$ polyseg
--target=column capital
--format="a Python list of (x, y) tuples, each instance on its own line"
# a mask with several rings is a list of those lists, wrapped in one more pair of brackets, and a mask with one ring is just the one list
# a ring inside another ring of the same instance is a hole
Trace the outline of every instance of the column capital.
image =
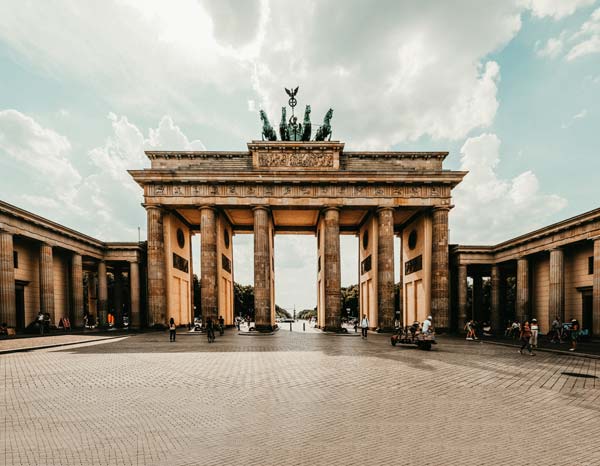
[(434, 212), (439, 211), (444, 211), (448, 212), (454, 207), (451, 205), (434, 205), (432, 208), (433, 213)]
[(266, 205), (255, 205), (257, 206), (253, 206), (252, 209), (253, 211), (262, 210), (269, 212), (270, 212), (271, 209)]
[(329, 211), (336, 211), (338, 212), (342, 209), (338, 206), (333, 206), (333, 205), (331, 206), (325, 206), (322, 208), (322, 212), (325, 213)]
[(376, 212), (379, 213), (387, 211), (395, 212), (395, 208), (390, 206), (381, 206), (376, 208)]
[(211, 210), (215, 212), (217, 211), (216, 207), (212, 205), (203, 205), (199, 207), (198, 206), (198, 210)]
[(142, 204), (142, 205), (147, 211), (150, 210), (157, 210), (162, 212), (164, 211), (164, 207), (162, 205), (150, 204)]

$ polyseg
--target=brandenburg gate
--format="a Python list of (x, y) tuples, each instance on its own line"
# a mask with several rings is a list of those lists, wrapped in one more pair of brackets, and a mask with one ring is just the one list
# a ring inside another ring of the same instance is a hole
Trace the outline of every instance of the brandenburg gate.
[[(408, 323), (431, 314), (438, 329), (449, 327), (448, 213), (451, 208), (451, 191), (462, 179), (466, 172), (444, 170), (442, 164), (448, 152), (346, 152), (342, 142), (296, 138), (296, 120), (286, 125), (284, 108), (280, 132), (284, 140), (278, 141), (263, 112), (263, 135), (267, 140), (249, 142), (247, 151), (196, 151), (190, 152), (146, 151), (152, 167), (129, 172), (143, 189), (148, 223), (148, 324), (165, 324), (171, 316), (180, 324), (191, 320), (191, 235), (199, 231), (201, 239), (201, 311), (203, 319), (222, 315), (227, 324), (232, 324), (234, 316), (233, 281), (234, 270), (232, 236), (238, 233), (254, 233), (254, 281), (256, 330), (269, 332), (275, 324), (274, 279), (274, 234), (311, 234), (317, 237), (318, 261), (316, 265), (318, 327), (335, 332), (340, 329), (341, 308), (340, 233), (359, 236), (360, 313), (368, 315), (372, 327), (387, 330), (393, 328), (395, 318), (394, 257), (399, 254), (401, 270), (401, 303), (403, 322)], [(317, 139), (325, 139), (322, 130), (330, 123), (327, 118), (317, 133)], [(394, 251), (394, 236), (400, 236), (401, 251)]]

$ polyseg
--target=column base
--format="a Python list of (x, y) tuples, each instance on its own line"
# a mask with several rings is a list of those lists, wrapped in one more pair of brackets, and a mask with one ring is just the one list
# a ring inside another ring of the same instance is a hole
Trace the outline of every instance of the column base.
[(264, 333), (269, 333), (273, 332), (275, 327), (273, 325), (269, 324), (255, 324), (255, 326), (254, 327), (257, 332)]
[[(347, 330), (337, 326), (326, 326), (322, 327), (322, 330), (326, 332), (339, 333), (347, 333)], [(346, 332), (343, 331), (346, 330)]]
[(393, 333), (395, 332), (395, 328), (391, 327), (385, 327), (381, 328), (377, 328), (376, 331), (378, 333)]

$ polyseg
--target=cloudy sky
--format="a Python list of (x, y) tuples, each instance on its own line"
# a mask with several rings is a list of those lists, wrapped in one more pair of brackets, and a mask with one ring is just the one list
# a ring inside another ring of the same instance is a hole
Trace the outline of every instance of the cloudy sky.
[[(334, 107), (334, 138), (345, 142), (347, 149), (448, 150), (447, 168), (471, 171), (454, 194), (455, 209), (451, 213), (451, 242), (491, 244), (599, 206), (600, 0), (381, 1), (171, 0), (42, 1), (4, 0), (0, 3), (0, 199), (105, 240), (137, 241), (137, 226), (145, 239), (145, 211), (140, 207), (141, 191), (124, 170), (148, 166), (143, 149), (243, 150), (247, 141), (260, 137), (259, 108), (265, 108), (273, 120), (287, 99), (282, 87), (300, 85), (299, 105), (311, 104), (316, 120), (330, 107)], [(276, 238), (277, 303), (298, 308), (314, 306), (315, 238), (286, 236)], [(236, 236), (236, 280), (251, 284), (252, 236)], [(344, 284), (356, 282), (356, 238), (342, 238)]]

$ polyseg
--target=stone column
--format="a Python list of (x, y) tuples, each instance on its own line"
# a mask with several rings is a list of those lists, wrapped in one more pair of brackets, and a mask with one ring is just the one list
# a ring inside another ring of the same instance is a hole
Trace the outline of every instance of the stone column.
[(517, 270), (516, 301), (516, 317), (519, 322), (523, 322), (530, 317), (529, 314), (529, 275), (528, 260), (525, 258), (520, 258), (517, 262)]
[(257, 330), (262, 331), (268, 331), (272, 330), (273, 323), (271, 321), (271, 263), (270, 244), (269, 225), (270, 217), (269, 210), (263, 206), (258, 206), (253, 209), (254, 215), (254, 293), (255, 325)]
[(491, 268), (491, 301), (490, 318), (490, 322), (493, 328), (497, 333), (503, 330), (503, 326), (501, 317), (500, 312), (500, 273), (498, 265), (494, 264)]
[(431, 283), (431, 308), (433, 319), (433, 325), (438, 329), (448, 329), (450, 325), (449, 298), (449, 263), (448, 240), (448, 217), (449, 207), (442, 206), (433, 208), (432, 244)]
[(564, 322), (565, 288), (564, 265), (564, 253), (562, 249), (554, 249), (550, 251), (549, 280), (549, 292), (548, 315), (548, 329), (552, 328), (551, 325), (555, 317), (559, 316), (562, 322)]
[(402, 255), (403, 254), (402, 233), (400, 233), (399, 236), (400, 240), (399, 245), (399, 274), (398, 291), (399, 289), (398, 298), (398, 302), (399, 320), (401, 321), (401, 325), (406, 325), (402, 322), (404, 322), (404, 315), (403, 311), (404, 305), (403, 299), (404, 291), (403, 281), (404, 271), (404, 267)]
[(122, 276), (120, 267), (115, 265), (113, 268), (113, 275), (114, 279), (113, 284), (113, 298), (115, 326), (121, 327), (123, 323), (122, 314), (123, 305), (122, 292)]
[(393, 208), (385, 207), (378, 210), (378, 248), (377, 252), (378, 282), (378, 327), (383, 331), (394, 331), (394, 325), (394, 227)]
[(15, 286), (14, 259), (13, 234), (0, 230), (0, 323), (5, 323), (10, 327), (16, 327), (16, 309)]
[(218, 294), (217, 271), (217, 242), (216, 211), (211, 207), (204, 206), (200, 208), (201, 219), (201, 311), (203, 322), (210, 316), (214, 322), (218, 317)]
[(51, 325), (54, 324), (54, 288), (53, 265), (53, 253), (52, 246), (45, 243), (40, 244), (40, 262), (39, 266), (40, 276), (40, 309), (44, 314), (49, 312)]
[(465, 325), (468, 319), (467, 310), (467, 293), (468, 289), (467, 276), (467, 265), (458, 265), (458, 284), (457, 282), (458, 289), (458, 322), (457, 324), (459, 332), (462, 332)]
[(476, 271), (473, 275), (472, 301), (472, 305), (471, 318), (477, 321), (481, 320), (482, 293), (483, 289), (483, 281), (479, 271)]
[(130, 273), (129, 271), (130, 287), (130, 326), (133, 328), (138, 328), (141, 326), (140, 311), (140, 290), (139, 267), (137, 260), (130, 262)]
[(72, 305), (70, 319), (73, 327), (83, 327), (83, 323), (84, 305), (83, 301), (84, 297), (83, 288), (83, 280), (82, 257), (79, 253), (73, 253), (71, 259), (71, 303)]
[(340, 253), (339, 222), (339, 208), (331, 207), (325, 210), (324, 215), (324, 280), (325, 286), (324, 290), (325, 296), (325, 330), (330, 331), (339, 331), (341, 324), (340, 316), (341, 304), (341, 276)]
[(98, 320), (101, 326), (107, 323), (107, 300), (108, 296), (107, 277), (107, 273), (105, 260), (98, 263), (98, 291), (97, 308)]
[(160, 207), (154, 206), (147, 206), (147, 229), (148, 233), (147, 258), (148, 316), (148, 326), (151, 327), (155, 325), (166, 325), (166, 282), (164, 233), (163, 224), (163, 211)]
[(593, 263), (593, 332), (595, 336), (600, 335), (600, 238), (594, 238)]

